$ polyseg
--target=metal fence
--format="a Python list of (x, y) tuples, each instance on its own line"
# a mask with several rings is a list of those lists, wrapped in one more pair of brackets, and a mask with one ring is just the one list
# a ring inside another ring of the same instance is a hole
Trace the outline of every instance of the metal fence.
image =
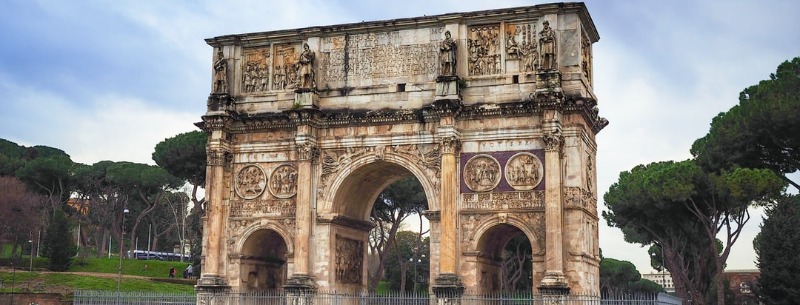
[[(396, 293), (385, 294), (321, 292), (305, 294), (293, 294), (283, 291), (204, 293), (161, 293), (139, 292), (85, 291), (75, 291), (74, 298), (74, 305), (148, 305), (173, 304), (178, 305), (191, 304), (214, 305), (290, 305), (294, 304), (321, 305), (436, 305), (437, 301), (434, 295), (422, 294)], [(636, 305), (681, 305), (681, 300), (668, 294), (648, 294), (628, 295), (612, 298), (606, 297), (573, 295), (547, 296), (528, 294), (507, 294), (481, 295), (465, 294), (459, 298), (460, 302), (449, 302), (450, 304), (473, 305)]]

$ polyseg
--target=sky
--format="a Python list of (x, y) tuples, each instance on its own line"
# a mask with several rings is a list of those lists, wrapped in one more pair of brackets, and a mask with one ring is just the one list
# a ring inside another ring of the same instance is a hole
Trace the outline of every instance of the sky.
[[(64, 149), (76, 162), (91, 164), (102, 160), (127, 161), (154, 164), (150, 157), (156, 144), (166, 138), (193, 130), (206, 109), (206, 99), (210, 91), (212, 50), (203, 39), (222, 35), (430, 15), (541, 4), (546, 2), (494, 0), (397, 1), (351, 0), (334, 1), (178, 0), (169, 1), (85, 0), (79, 1), (3, 0), (0, 15), (0, 137), (26, 146), (43, 145)], [(800, 55), (800, 0), (739, 1), (657, 1), (593, 0), (585, 1), (601, 38), (593, 45), (595, 90), (601, 114), (611, 124), (598, 134), (598, 191), (603, 195), (623, 171), (651, 162), (688, 159), (690, 144), (707, 133), (711, 118), (735, 105), (740, 91), (769, 77), (781, 62)], [(620, 229), (607, 227), (601, 218), (600, 245), (605, 256), (633, 262), (643, 274), (652, 271), (645, 248), (624, 242)], [(757, 234), (762, 212), (756, 209), (728, 261), (728, 269), (756, 269), (752, 238)]]

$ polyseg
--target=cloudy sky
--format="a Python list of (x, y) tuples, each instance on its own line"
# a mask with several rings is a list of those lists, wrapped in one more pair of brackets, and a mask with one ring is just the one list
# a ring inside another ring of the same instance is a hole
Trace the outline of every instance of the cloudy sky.
[[(221, 35), (396, 18), (540, 4), (533, 1), (480, 0), (438, 1), (316, 1), (195, 0), (153, 1), (88, 0), (80, 1), (4, 0), (0, 16), (0, 137), (24, 145), (45, 145), (63, 149), (77, 162), (91, 164), (101, 160), (153, 163), (150, 156), (156, 143), (176, 134), (194, 130), (192, 123), (201, 120), (210, 86), (212, 49), (202, 39)], [(599, 98), (600, 112), (611, 124), (598, 135), (598, 189), (604, 193), (621, 172), (648, 162), (687, 159), (692, 142), (706, 133), (712, 117), (736, 104), (739, 91), (768, 77), (782, 61), (800, 55), (800, 2), (793, 0), (747, 1), (586, 1), (601, 38), (594, 46), (595, 92)], [(633, 261), (643, 273), (651, 270), (645, 249), (624, 243), (620, 230), (601, 226), (600, 235), (605, 256)], [(756, 214), (729, 258), (728, 269), (755, 269), (752, 241), (761, 220)]]

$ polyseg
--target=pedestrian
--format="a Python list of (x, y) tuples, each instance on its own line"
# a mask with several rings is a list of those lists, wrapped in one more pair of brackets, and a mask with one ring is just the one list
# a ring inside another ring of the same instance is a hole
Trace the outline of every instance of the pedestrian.
[(188, 277), (192, 277), (193, 275), (193, 265), (191, 264), (189, 264), (186, 269)]
[(182, 272), (182, 277), (183, 279), (187, 279), (188, 277), (188, 273), (186, 269), (185, 268)]
[(174, 267), (174, 266), (170, 268), (169, 273), (169, 278), (175, 278), (176, 272), (175, 268)]

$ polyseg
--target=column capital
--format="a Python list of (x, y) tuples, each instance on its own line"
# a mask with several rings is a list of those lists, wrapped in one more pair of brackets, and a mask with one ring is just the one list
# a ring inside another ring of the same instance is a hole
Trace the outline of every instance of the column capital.
[(296, 147), (297, 151), (297, 157), (299, 161), (310, 161), (315, 164), (320, 154), (316, 144), (316, 143), (309, 141), (304, 141), (298, 143)]

